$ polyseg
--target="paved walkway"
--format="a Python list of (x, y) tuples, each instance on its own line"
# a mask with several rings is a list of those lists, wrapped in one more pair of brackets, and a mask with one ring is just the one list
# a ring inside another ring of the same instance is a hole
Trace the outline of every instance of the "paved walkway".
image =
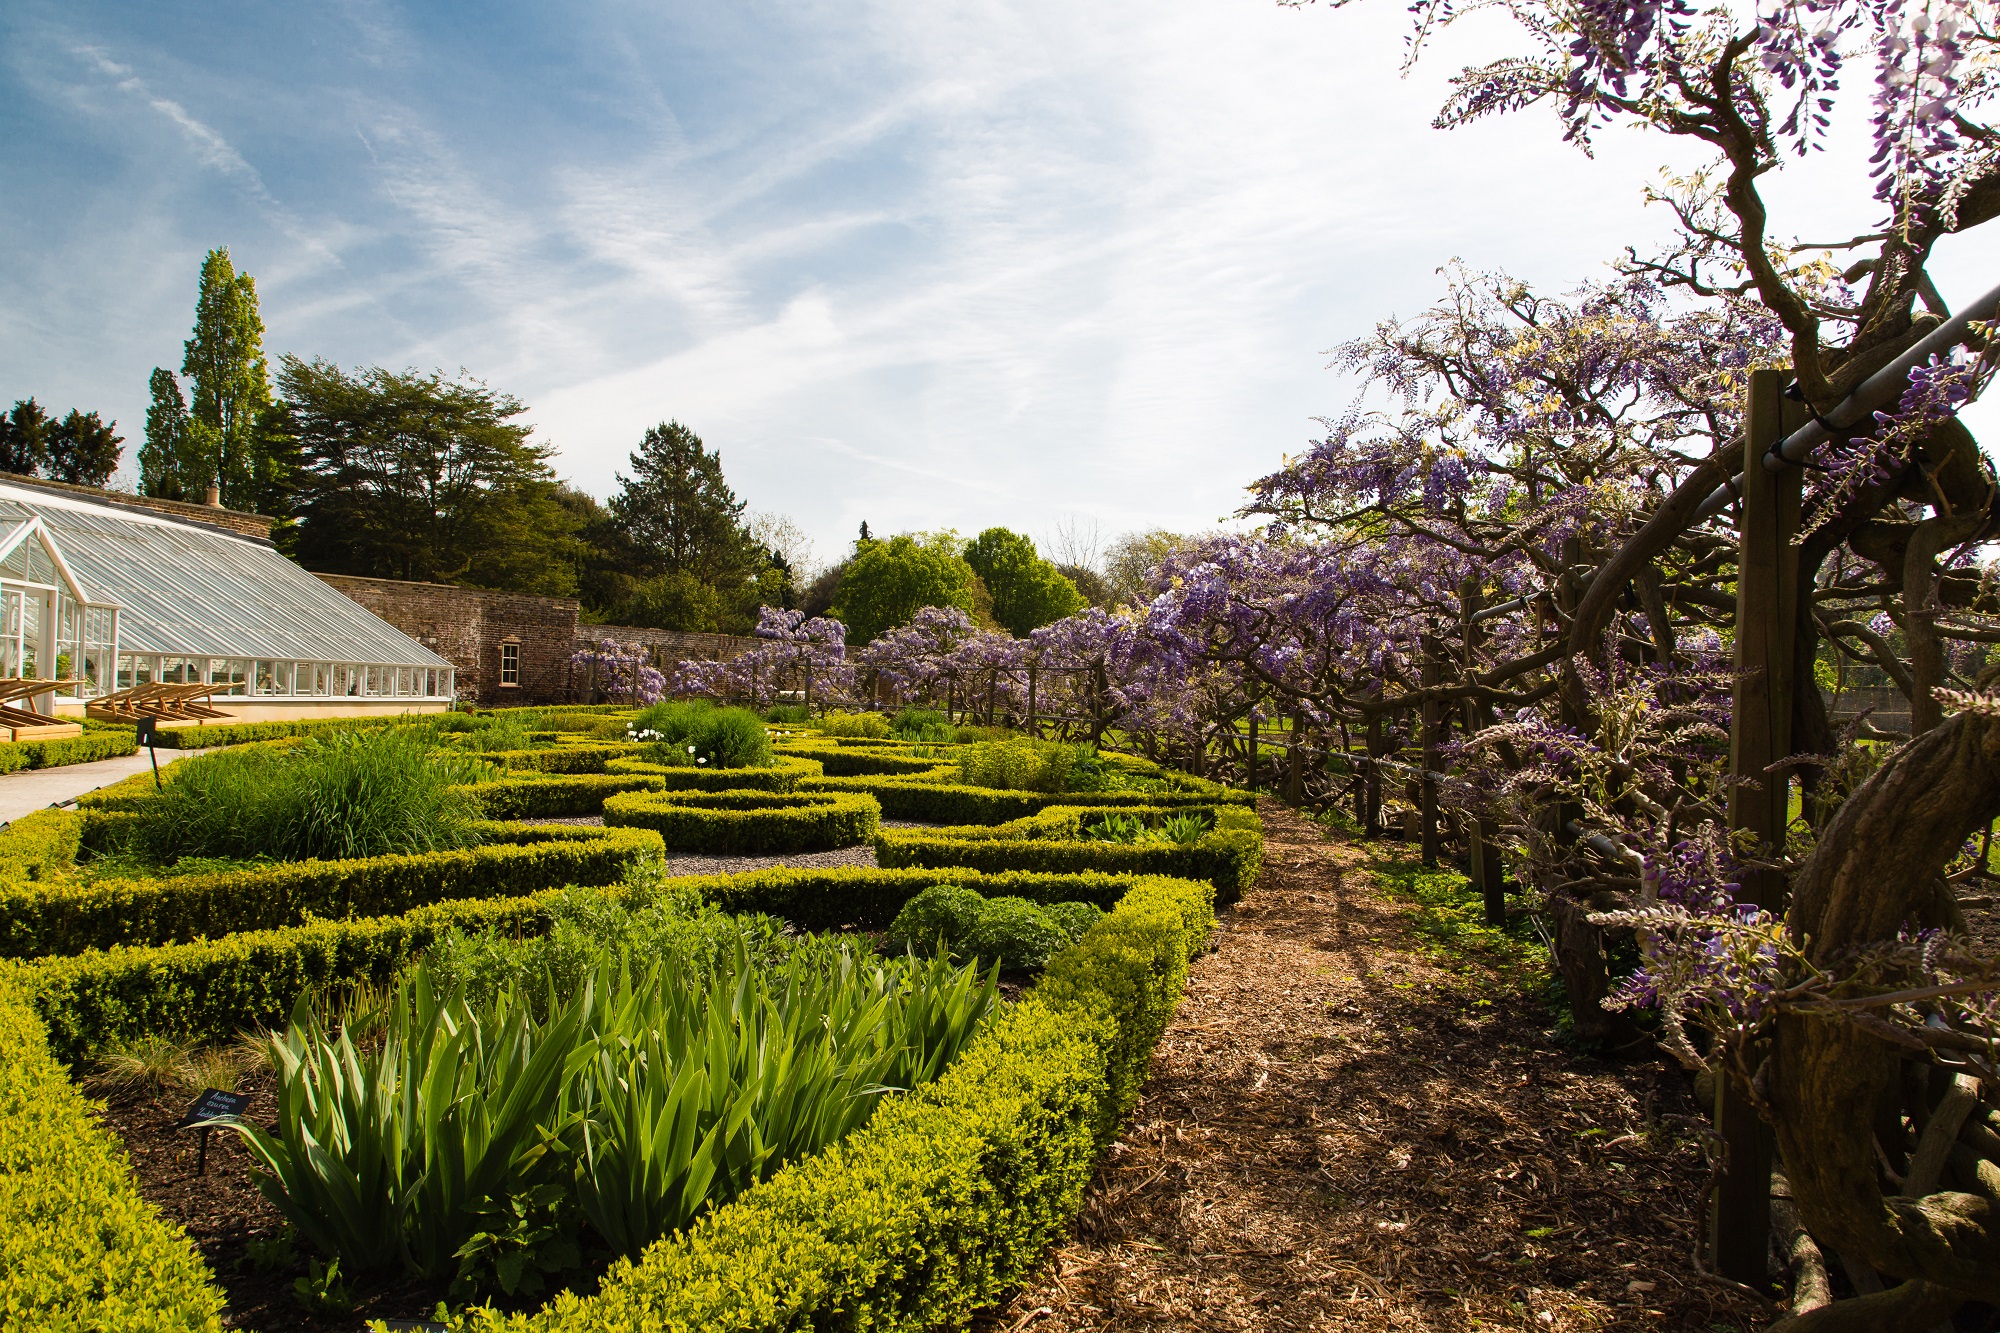
[[(134, 755), (66, 766), (20, 771), (0, 776), (0, 823), (10, 822), (32, 812), (73, 798), (141, 772), (150, 771), (151, 765), (147, 751), (142, 749)], [(170, 750), (158, 757), (161, 767), (200, 751)]]

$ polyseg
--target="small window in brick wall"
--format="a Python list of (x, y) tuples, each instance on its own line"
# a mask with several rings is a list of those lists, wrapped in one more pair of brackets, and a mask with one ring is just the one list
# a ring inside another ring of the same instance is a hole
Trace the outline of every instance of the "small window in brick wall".
[(503, 687), (518, 687), (520, 683), (520, 644), (516, 642), (506, 642), (501, 645), (501, 660), (499, 684)]

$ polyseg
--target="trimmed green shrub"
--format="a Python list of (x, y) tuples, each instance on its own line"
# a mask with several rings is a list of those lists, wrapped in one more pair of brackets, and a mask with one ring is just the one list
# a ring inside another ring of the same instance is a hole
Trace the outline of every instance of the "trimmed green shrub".
[(249, 747), (181, 760), (163, 791), (130, 807), (138, 817), (123, 826), (124, 848), (164, 866), (184, 857), (270, 857), (281, 860), (346, 859), (464, 847), (476, 840), (477, 803), (460, 786), (490, 773), (484, 763), (430, 749), (425, 734), (411, 729), (380, 729), (366, 732), (335, 732), (288, 747)]
[(997, 961), (1009, 970), (1039, 971), (1053, 953), (1080, 938), (1104, 914), (1098, 906), (1083, 902), (1037, 903), (1019, 896), (984, 897), (975, 891), (954, 885), (941, 885), (910, 898), (889, 928), (889, 942), (927, 952), (942, 945), (958, 958)]
[[(127, 945), (150, 945), (288, 926), (308, 917), (373, 917), (443, 900), (512, 896), (566, 884), (615, 884), (633, 864), (664, 854), (659, 838), (646, 830), (482, 824), (485, 845), (447, 851), (346, 860), (279, 863), (257, 868), (146, 879), (64, 879), (0, 885), (0, 956), (29, 957)], [(113, 812), (90, 819), (129, 818)]]
[(481, 757), (509, 769), (568, 774), (600, 774), (610, 771), (608, 763), (634, 757), (640, 752), (634, 744), (593, 742), (537, 747), (522, 750), (489, 752)]
[(156, 748), (198, 749), (334, 732), (372, 729), (433, 716), (406, 712), (401, 714), (352, 717), (335, 717), (240, 723), (221, 722), (170, 726), (157, 731)]
[(1104, 766), (1092, 746), (1018, 736), (1002, 741), (984, 741), (963, 747), (957, 755), (960, 782), (967, 786), (1052, 793), (1097, 791), (1105, 787)]
[(880, 805), (866, 794), (824, 793), (781, 794), (748, 790), (726, 790), (718, 792), (640, 792), (608, 797), (602, 807), (606, 825), (648, 828), (660, 834), (670, 852), (765, 855), (828, 850), (867, 842), (880, 828)]
[(871, 712), (829, 714), (819, 720), (816, 725), (823, 734), (830, 737), (847, 737), (877, 739), (887, 738), (891, 733), (890, 723), (879, 714)]
[(942, 884), (923, 891), (909, 900), (898, 913), (887, 934), (888, 941), (893, 945), (928, 951), (940, 947), (951, 948), (971, 935), (987, 902), (977, 891), (955, 884)]
[(624, 757), (612, 758), (604, 766), (604, 771), (615, 774), (656, 776), (661, 780), (664, 790), (726, 791), (733, 790), (794, 791), (804, 779), (821, 777), (823, 771), (819, 760), (796, 755), (776, 755), (768, 767), (716, 770), (703, 767), (669, 767), (649, 762), (628, 752)]
[(504, 779), (475, 785), (468, 789), (488, 820), (521, 820), (586, 817), (601, 814), (604, 800), (609, 796), (628, 792), (664, 790), (663, 780), (647, 774), (583, 774)]
[(1192, 785), (1184, 790), (1160, 792), (1054, 793), (1002, 791), (907, 777), (820, 777), (803, 778), (799, 790), (865, 792), (877, 798), (885, 818), (944, 824), (999, 824), (1055, 807), (1086, 806), (1094, 809), (1208, 807), (1219, 805), (1254, 806), (1254, 796), (1208, 784)]
[[(155, 1034), (201, 1044), (229, 1041), (245, 1029), (284, 1023), (299, 995), (319, 987), (387, 983), (416, 955), (453, 931), (529, 936), (548, 930), (558, 901), (575, 890), (550, 889), (525, 896), (438, 902), (395, 916), (329, 921), (154, 947), (120, 946), (8, 965), (22, 969), (59, 1057), (71, 1062), (104, 1048)], [(802, 869), (780, 868), (746, 874), (676, 878), (663, 884), (669, 891), (696, 895), (728, 913), (770, 913), (808, 930), (841, 926), (886, 929), (909, 898), (939, 883), (944, 873), (930, 870)], [(1082, 900), (1109, 907), (1136, 884), (1130, 876), (955, 873), (949, 880), (986, 892), (1048, 902)], [(653, 899), (655, 881), (644, 877), (604, 891), (639, 906)], [(620, 831), (623, 836), (652, 837), (640, 831)]]
[(890, 723), (892, 734), (907, 741), (929, 743), (949, 743), (957, 740), (957, 732), (944, 713), (934, 710), (904, 707)]
[(955, 774), (956, 768), (949, 762), (933, 757), (919, 757), (904, 749), (789, 741), (779, 742), (779, 754), (809, 758), (817, 761), (826, 776), (898, 776), (931, 775), (942, 779)]
[[(1084, 871), (1171, 875), (1209, 880), (1215, 886), (1219, 903), (1233, 902), (1255, 878), (1261, 866), (1262, 842), (1261, 823), (1254, 811), (1235, 806), (1210, 807), (1215, 827), (1191, 845), (1162, 842), (1124, 843), (1082, 838), (1078, 829), (1083, 820), (1103, 814), (1098, 808), (1060, 807), (999, 826), (962, 826), (933, 829), (887, 829), (876, 836), (877, 862), (885, 868), (916, 866), (975, 869), (984, 871), (1029, 870), (1053, 873)], [(1154, 820), (1171, 811), (1156, 807), (1128, 811)]]
[(220, 1330), (223, 1297), (192, 1241), (139, 1196), (123, 1148), (98, 1123), (90, 1105), (52, 1055), (42, 1026), (9, 977), (0, 977), (0, 1321), (9, 1329), (131, 1330), (135, 1333), (185, 1333), (189, 1330)]
[(68, 810), (48, 809), (31, 813), (0, 828), (0, 885), (12, 886), (41, 881), (67, 873), (76, 862), (85, 820)]
[(128, 728), (91, 731), (77, 737), (0, 743), (0, 773), (65, 766), (134, 754), (137, 749), (136, 732)]
[(1055, 959), (1031, 993), (993, 1022), (937, 1083), (885, 1105), (870, 1124), (828, 1150), (798, 1163), (630, 1264), (615, 1264), (592, 1297), (565, 1293), (532, 1316), (470, 1310), (461, 1327), (517, 1333), (634, 1333), (643, 1329), (933, 1328), (961, 1326), (1030, 1273), (1073, 1216), (1103, 1145), (1135, 1098), (1160, 1034), (1183, 988), (1189, 959), (1214, 925), (1206, 885), (1155, 878), (1138, 882), (1108, 917)]

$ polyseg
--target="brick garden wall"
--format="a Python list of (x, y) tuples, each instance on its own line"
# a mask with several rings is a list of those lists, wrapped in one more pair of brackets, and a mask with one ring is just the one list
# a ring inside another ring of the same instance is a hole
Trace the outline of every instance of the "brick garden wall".
[[(755, 638), (622, 626), (582, 624), (576, 599), (505, 593), (430, 583), (319, 574), (319, 579), (455, 664), (459, 695), (487, 706), (583, 702), (589, 681), (571, 678), (567, 662), (576, 651), (608, 639), (629, 650), (640, 649), (665, 671), (683, 660), (726, 660), (758, 644)], [(502, 645), (511, 640), (520, 644), (520, 686), (504, 688), (499, 681)]]
[[(489, 706), (564, 702), (568, 660), (573, 651), (579, 604), (573, 599), (504, 593), (439, 584), (318, 574), (319, 579), (455, 664), (459, 696)], [(507, 688), (500, 683), (502, 645), (510, 641), (520, 644), (520, 682)]]

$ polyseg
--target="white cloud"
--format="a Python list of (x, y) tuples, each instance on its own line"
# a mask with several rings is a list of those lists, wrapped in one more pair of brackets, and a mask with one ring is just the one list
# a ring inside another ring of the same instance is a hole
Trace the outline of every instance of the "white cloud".
[[(30, 0), (2, 98), (50, 118), (101, 158), (58, 185), (83, 225), (48, 225), (0, 269), (0, 339), (8, 364), (56, 397), (142, 417), (146, 367), (178, 359), (200, 250), (225, 241), (260, 280), (272, 348), (344, 361), (465, 367), (525, 399), (569, 474), (601, 493), (647, 424), (678, 417), (723, 451), (731, 480), (756, 508), (795, 514), (830, 556), (857, 526), (1045, 529), (1060, 512), (1097, 517), (1105, 528), (1208, 525), (1352, 392), (1323, 369), (1325, 348), (1436, 298), (1438, 266), (1455, 257), (1562, 288), (1667, 224), (1641, 207), (1640, 188), (1664, 161), (1687, 168), (1697, 157), (1657, 136), (1608, 132), (1594, 161), (1561, 144), (1552, 118), (1538, 111), (1444, 135), (1427, 122), (1478, 30), (1449, 35), (1410, 79), (1397, 77), (1406, 15), (1398, 5), (1295, 10), (1261, 0), (873, 2), (660, 10), (607, 6), (497, 12), (474, 33), (386, 0), (349, 0), (222, 48), (198, 24), (140, 41), (136, 9)], [(1849, 139), (1773, 195), (1814, 226), (1866, 219)], [(1948, 246), (1937, 272), (1959, 300), (1991, 282)], [(94, 324), (53, 330), (21, 310), (99, 311)], [(88, 68), (64, 77), (51, 56), (82, 51)]]

